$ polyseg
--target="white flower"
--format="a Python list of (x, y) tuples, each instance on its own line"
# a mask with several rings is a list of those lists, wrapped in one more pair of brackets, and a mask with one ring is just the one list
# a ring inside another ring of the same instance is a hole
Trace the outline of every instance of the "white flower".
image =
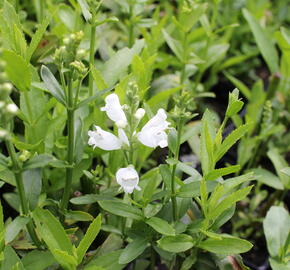
[(107, 116), (113, 121), (117, 124), (118, 127), (123, 128), (125, 127), (127, 123), (127, 119), (125, 114), (120, 103), (119, 99), (117, 95), (113, 93), (113, 94), (108, 95), (105, 99), (106, 104), (105, 105), (105, 106), (101, 108), (101, 111), (106, 111)]
[(139, 141), (146, 146), (155, 148), (155, 147), (159, 146), (163, 148), (168, 146), (168, 137), (165, 131), (168, 127), (170, 123), (166, 121), (167, 117), (166, 113), (163, 109), (159, 109), (156, 115), (148, 121), (142, 129), (137, 135)]
[(119, 184), (124, 191), (126, 193), (132, 194), (131, 193), (135, 190), (133, 189), (140, 190), (142, 189), (138, 186), (139, 181), (139, 177), (137, 172), (132, 165), (130, 165), (126, 168), (121, 168), (117, 171), (116, 176), (117, 183)]
[(128, 138), (124, 130), (120, 128), (118, 130), (118, 136), (122, 143), (123, 143), (129, 146), (130, 145), (129, 142)]
[(135, 113), (135, 115), (134, 115), (136, 119), (140, 120), (144, 117), (145, 113), (145, 110), (143, 108), (139, 108)]
[(97, 126), (95, 126), (96, 131), (88, 131), (89, 139), (88, 143), (89, 145), (93, 145), (95, 147), (93, 148), (98, 147), (104, 150), (108, 150), (107, 151), (120, 149), (122, 145), (122, 141), (117, 137), (111, 133), (103, 130), (101, 127)]

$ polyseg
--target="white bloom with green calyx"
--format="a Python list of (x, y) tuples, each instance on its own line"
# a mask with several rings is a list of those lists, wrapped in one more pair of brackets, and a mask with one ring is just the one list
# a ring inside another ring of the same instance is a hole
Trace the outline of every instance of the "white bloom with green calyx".
[(126, 168), (121, 168), (117, 171), (116, 176), (116, 180), (118, 184), (119, 184), (124, 191), (126, 193), (132, 194), (131, 193), (135, 190), (133, 189), (140, 190), (142, 189), (138, 186), (139, 180), (139, 176), (137, 172), (134, 168), (133, 165), (130, 165)]
[(159, 109), (156, 115), (148, 121), (142, 129), (137, 135), (138, 140), (143, 144), (146, 146), (150, 147), (155, 148), (159, 145), (162, 149), (163, 148), (168, 146), (168, 136), (165, 131), (168, 127), (170, 123), (166, 121), (167, 117), (166, 113), (164, 109)]
[(114, 121), (119, 128), (124, 128), (127, 124), (127, 119), (119, 100), (119, 97), (115, 94), (114, 93), (109, 95), (105, 98), (105, 102), (106, 102), (105, 106), (101, 108), (101, 111), (105, 111), (108, 117), (113, 121)]
[(94, 148), (97, 147), (101, 148), (101, 149), (109, 151), (114, 150), (120, 149), (122, 146), (122, 141), (117, 137), (113, 134), (109, 132), (105, 131), (100, 127), (99, 126), (95, 126), (95, 129), (97, 130), (92, 131), (88, 131), (89, 139), (88, 144), (93, 146)]

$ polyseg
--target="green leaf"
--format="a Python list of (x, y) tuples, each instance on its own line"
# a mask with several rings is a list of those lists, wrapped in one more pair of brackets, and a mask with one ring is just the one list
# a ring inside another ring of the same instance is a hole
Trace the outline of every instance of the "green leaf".
[(85, 270), (92, 270), (95, 268), (90, 268), (94, 266), (105, 268), (103, 269), (107, 270), (119, 270), (123, 269), (126, 265), (127, 264), (119, 264), (118, 261), (120, 256), (123, 251), (124, 250), (118, 250), (102, 255), (103, 256), (99, 256), (88, 263), (88, 264), (85, 268)]
[(216, 151), (214, 155), (214, 158), (215, 162), (219, 161), (230, 148), (241, 138), (246, 134), (250, 127), (250, 124), (246, 124), (240, 126), (228, 135), (224, 140), (221, 145)]
[(285, 264), (283, 264), (277, 261), (272, 258), (269, 259), (270, 263), (270, 264), (272, 268), (272, 270), (289, 270), (289, 266), (288, 266)]
[(267, 30), (263, 29), (259, 23), (247, 9), (243, 9), (243, 14), (249, 25), (254, 36), (258, 46), (264, 59), (266, 62), (271, 72), (272, 73), (279, 72), (279, 59), (277, 51), (266, 31)]
[(48, 210), (44, 210), (40, 208), (36, 208), (32, 214), (34, 220), (36, 224), (37, 230), (44, 241), (47, 245), (50, 251), (59, 250), (67, 252), (69, 255), (73, 255), (73, 250), (72, 245), (64, 229), (61, 224)]
[(247, 174), (235, 177), (226, 179), (226, 180), (223, 184), (224, 192), (227, 193), (232, 190), (236, 187), (246, 182), (256, 179), (256, 178), (253, 173), (254, 172), (249, 172), (251, 173), (247, 173)]
[(53, 160), (53, 156), (49, 154), (40, 154), (35, 156), (26, 162), (25, 163), (23, 167), (25, 170), (38, 168), (42, 168), (46, 166)]
[(228, 255), (235, 254), (244, 253), (250, 250), (253, 246), (251, 243), (245, 240), (236, 237), (225, 235), (221, 234), (223, 235), (219, 235), (223, 238), (220, 240), (211, 238), (207, 239), (199, 244), (198, 247), (217, 254), (224, 254)]
[(119, 264), (126, 264), (132, 261), (138, 257), (140, 255), (141, 255), (146, 248), (148, 243), (148, 239), (142, 237), (138, 237), (134, 239), (133, 240), (133, 241), (127, 245), (125, 249), (122, 252), (119, 258)]
[(94, 95), (81, 101), (77, 104), (76, 109), (80, 108), (94, 101), (103, 95), (111, 91), (114, 87), (111, 87), (107, 88), (101, 91), (98, 91), (97, 94)]
[(98, 215), (90, 225), (86, 232), (86, 233), (79, 244), (76, 251), (78, 260), (78, 263), (81, 263), (82, 260), (85, 255), (85, 254), (92, 243), (95, 239), (99, 232), (101, 227), (102, 218), (101, 215)]
[(94, 219), (93, 216), (86, 212), (74, 210), (70, 210), (65, 214), (65, 218), (69, 220), (80, 221), (92, 221)]
[(162, 33), (164, 38), (167, 44), (174, 53), (177, 58), (182, 62), (184, 62), (183, 51), (181, 43), (177, 40), (171, 37), (168, 32), (164, 29), (163, 28)]
[(20, 231), (24, 229), (26, 225), (30, 220), (30, 218), (23, 216), (18, 216), (6, 227), (5, 236), (5, 240), (6, 244), (7, 244), (14, 240), (17, 235), (18, 235)]
[(82, 12), (83, 15), (86, 21), (90, 21), (92, 19), (92, 15), (89, 10), (90, 9), (88, 4), (87, 4), (86, 0), (77, 0), (77, 1), (79, 4), (81, 8)]
[(280, 253), (286, 243), (290, 230), (290, 217), (288, 212), (282, 207), (272, 206), (268, 212), (263, 222), (263, 226), (266, 239), (267, 245), (269, 252), (272, 257), (278, 257), (281, 255)]
[(173, 227), (166, 221), (157, 217), (152, 217), (146, 221), (147, 224), (153, 228), (153, 229), (161, 234), (169, 236), (173, 236), (175, 235), (175, 231)]
[(24, 184), (24, 188), (29, 207), (30, 210), (34, 210), (37, 205), (39, 196), (41, 192), (42, 186), (42, 174), (41, 169), (37, 168), (39, 169), (34, 169), (28, 170), (23, 173)]
[(233, 83), (236, 88), (238, 88), (247, 99), (250, 99), (251, 95), (251, 92), (249, 88), (241, 81), (236, 78), (230, 74), (226, 72), (224, 72), (225, 76)]
[(22, 262), (25, 269), (26, 270), (44, 270), (46, 269), (53, 264), (55, 264), (55, 260), (51, 253), (47, 251), (44, 251), (34, 250), (30, 252), (22, 258)]
[(11, 81), (16, 87), (18, 89), (21, 91), (27, 91), (30, 89), (32, 76), (30, 68), (29, 63), (26, 62), (24, 58), (12, 51), (6, 50), (3, 53), (3, 58), (6, 63), (6, 65), (5, 70), (8, 76), (8, 77)]
[(280, 171), (288, 176), (290, 176), (290, 167), (286, 167), (280, 170)]
[(96, 85), (98, 89), (104, 89), (108, 88), (108, 86), (105, 81), (101, 73), (95, 66), (91, 66), (90, 72), (91, 72), (94, 79)]
[(215, 219), (226, 210), (229, 208), (238, 201), (239, 201), (245, 198), (251, 190), (253, 186), (249, 186), (247, 187), (234, 192), (221, 201), (209, 214), (208, 218), (215, 220), (213, 219)]
[(114, 200), (109, 200), (107, 201), (100, 201), (98, 202), (101, 207), (105, 210), (111, 213), (119, 216), (126, 217), (138, 220), (142, 220), (143, 219), (143, 215), (141, 210), (131, 205), (126, 204), (121, 201), (117, 200), (113, 201)]
[(77, 205), (81, 205), (90, 204), (94, 203), (98, 201), (107, 200), (113, 199), (112, 196), (106, 195), (92, 194), (88, 194), (83, 196), (77, 197), (70, 199), (70, 202)]
[(213, 121), (213, 115), (207, 110), (204, 114), (202, 120), (201, 135), (200, 142), (201, 154), (201, 158), (202, 170), (205, 175), (214, 169), (213, 142), (212, 132), (211, 131), (214, 126)]
[(162, 164), (163, 165), (159, 165), (159, 170), (162, 177), (164, 183), (167, 189), (167, 190), (171, 190), (171, 173), (170, 169), (168, 165)]
[(63, 90), (54, 76), (51, 72), (47, 67), (43, 65), (41, 68), (41, 72), (40, 70), (42, 80), (43, 80), (45, 85), (51, 94), (53, 96), (62, 104), (65, 106), (66, 106), (66, 99), (64, 94), (64, 90)]
[(114, 85), (119, 79), (121, 76), (126, 70), (130, 64), (134, 56), (135, 55), (140, 53), (144, 45), (144, 40), (137, 40), (133, 47), (130, 49), (126, 47), (116, 52), (105, 64), (102, 70), (102, 74), (105, 81), (109, 87)]
[(257, 180), (262, 183), (269, 186), (279, 190), (283, 190), (284, 188), (284, 187), (279, 178), (275, 175), (269, 171), (265, 169), (259, 168), (255, 168), (257, 169), (252, 169), (252, 170), (255, 174), (257, 176)]
[(175, 93), (176, 93), (182, 89), (182, 86), (178, 86), (178, 87), (167, 89), (160, 92), (155, 95), (147, 101), (147, 104), (151, 107), (157, 106), (161, 102), (165, 100), (167, 100)]
[(18, 263), (18, 270), (26, 270), (23, 265), (20, 259), (14, 250), (11, 246), (6, 246), (4, 250), (4, 260), (1, 265), (1, 270), (12, 270), (16, 268), (14, 268)]
[(290, 188), (290, 176), (287, 175), (282, 173), (281, 170), (286, 167), (288, 166), (288, 165), (285, 159), (279, 154), (278, 149), (274, 148), (271, 149), (271, 150), (267, 152), (268, 157), (269, 157), (272, 162), (279, 177), (281, 181), (285, 187)]
[(56, 260), (57, 260), (62, 267), (66, 270), (75, 270), (77, 265), (77, 262), (75, 257), (69, 254), (65, 251), (57, 249), (55, 249), (51, 251)]
[(26, 60), (29, 62), (34, 52), (37, 48), (48, 26), (52, 18), (52, 16), (50, 13), (49, 15), (45, 17), (37, 29), (37, 30), (33, 36), (29, 46), (27, 50)]
[(207, 180), (214, 180), (218, 179), (218, 178), (235, 172), (239, 171), (240, 167), (239, 165), (232, 165), (234, 166), (229, 166), (224, 168), (216, 169), (213, 170), (208, 173), (205, 178)]
[[(201, 181), (196, 181), (182, 185), (178, 191), (177, 190), (177, 195), (178, 197), (187, 198), (191, 198), (195, 197), (200, 196), (200, 187)], [(208, 181), (210, 182), (206, 182), (206, 189), (208, 192), (212, 192), (218, 183), (215, 181)]]
[(194, 246), (194, 242), (191, 236), (184, 234), (178, 234), (180, 235), (172, 236), (166, 236), (157, 241), (158, 245), (163, 249), (167, 251), (176, 253), (183, 252), (193, 247)]

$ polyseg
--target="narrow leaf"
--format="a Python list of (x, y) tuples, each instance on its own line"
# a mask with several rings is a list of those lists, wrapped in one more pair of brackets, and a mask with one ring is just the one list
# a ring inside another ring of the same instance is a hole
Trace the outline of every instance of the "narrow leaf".
[(95, 239), (99, 232), (101, 227), (102, 218), (101, 215), (98, 215), (90, 225), (85, 235), (78, 246), (76, 251), (78, 260), (78, 263), (82, 263), (81, 262), (86, 252), (92, 243)]

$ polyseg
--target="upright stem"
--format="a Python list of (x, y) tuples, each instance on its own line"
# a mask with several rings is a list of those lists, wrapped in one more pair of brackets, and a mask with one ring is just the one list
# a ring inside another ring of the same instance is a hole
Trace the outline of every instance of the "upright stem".
[(134, 41), (134, 26), (132, 21), (133, 17), (133, 5), (134, 4), (130, 3), (129, 12), (129, 31), (128, 46), (130, 49), (133, 45)]
[[(172, 208), (173, 220), (176, 221), (177, 221), (178, 217), (177, 204), (175, 186), (175, 176), (177, 165), (178, 164), (174, 164), (172, 169), (171, 180), (171, 192)], [(174, 154), (174, 158), (177, 160), (179, 156), (180, 146), (181, 135), (182, 123), (181, 119), (179, 119), (177, 127), (177, 142), (176, 149)]]
[[(6, 147), (10, 157), (11, 157), (12, 163), (15, 176), (16, 184), (20, 200), (21, 207), (23, 214), (27, 216), (29, 213), (29, 209), (28, 202), (26, 198), (23, 182), (22, 174), (20, 166), (18, 159), (16, 155), (15, 149), (11, 141), (8, 140), (4, 143), (6, 143)], [(30, 236), (33, 241), (37, 247), (41, 248), (41, 243), (38, 238), (35, 232), (34, 227), (32, 220), (31, 219), (27, 225), (27, 229)]]
[(67, 208), (72, 184), (73, 169), (74, 157), (74, 103), (73, 94), (72, 83), (72, 79), (70, 79), (68, 85), (68, 98), (67, 119), (68, 140), (67, 147), (67, 161), (70, 166), (66, 170), (66, 181), (63, 195), (60, 207), (63, 215)]
[[(96, 31), (96, 27), (92, 21), (91, 28), (90, 45), (90, 54), (89, 58), (90, 64), (90, 68), (93, 68), (94, 66), (95, 49)], [(91, 97), (93, 94), (93, 79), (92, 72), (90, 72), (89, 75), (89, 96)], [(94, 21), (94, 19), (92, 20)]]

